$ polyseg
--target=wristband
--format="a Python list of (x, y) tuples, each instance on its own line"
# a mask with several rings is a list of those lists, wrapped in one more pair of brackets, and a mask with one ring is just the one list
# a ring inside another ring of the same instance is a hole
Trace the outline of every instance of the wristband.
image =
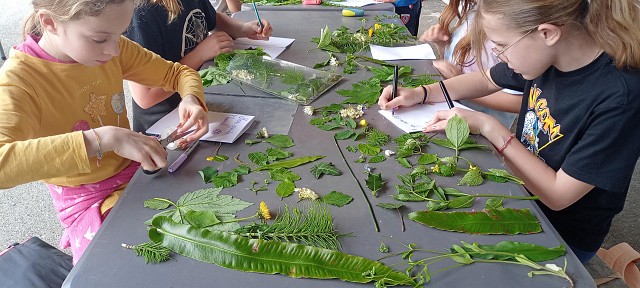
[(502, 154), (505, 149), (506, 149), (509, 144), (516, 136), (515, 134), (511, 134), (505, 141), (503, 145), (499, 148), (498, 148), (494, 146), (499, 154)]
[(428, 97), (427, 88), (423, 85), (421, 85), (421, 87), (423, 90), (423, 98), (420, 104), (421, 104), (421, 105), (426, 103), (428, 99)]
[(97, 159), (96, 165), (99, 167), (100, 167), (100, 161), (102, 160), (103, 156), (103, 154), (101, 150), (101, 142), (99, 136), (95, 130), (93, 129), (90, 130), (94, 133), (96, 139), (97, 147), (96, 155)]

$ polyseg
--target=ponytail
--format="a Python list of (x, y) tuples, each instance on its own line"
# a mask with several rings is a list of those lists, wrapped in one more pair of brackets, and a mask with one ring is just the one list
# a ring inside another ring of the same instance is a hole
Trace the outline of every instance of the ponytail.
[(182, 9), (182, 4), (181, 6), (180, 0), (151, 0), (151, 3), (157, 4), (163, 6), (167, 10), (168, 14), (168, 18), (167, 23), (171, 23), (179, 14)]
[(586, 19), (586, 28), (593, 38), (604, 50), (608, 54), (614, 58), (616, 67), (621, 68), (640, 68), (640, 8), (637, 0), (591, 0), (589, 3), (588, 13)]

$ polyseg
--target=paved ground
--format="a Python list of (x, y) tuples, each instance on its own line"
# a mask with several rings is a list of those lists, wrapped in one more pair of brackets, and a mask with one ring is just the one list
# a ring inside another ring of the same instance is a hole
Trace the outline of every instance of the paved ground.
[[(37, 236), (47, 242), (56, 246), (63, 230), (55, 215), (55, 212), (48, 192), (44, 184), (35, 182), (22, 185), (6, 190), (0, 190), (0, 250), (13, 242), (25, 240), (32, 236)], [(640, 207), (640, 171), (637, 166), (633, 180), (629, 189), (629, 194), (625, 208), (615, 219), (610, 233), (603, 245), (608, 248), (620, 242), (627, 242), (640, 252), (640, 228), (638, 223)], [(0, 41), (4, 47), (5, 54), (9, 52), (9, 47), (21, 41), (20, 28), (18, 24), (31, 9), (30, 1), (24, 0), (13, 0), (11, 1), (3, 1), (3, 7), (0, 13)], [(419, 34), (437, 21), (438, 14), (444, 6), (441, 1), (428, 0), (424, 2)], [(5, 62), (0, 60), (0, 66)]]

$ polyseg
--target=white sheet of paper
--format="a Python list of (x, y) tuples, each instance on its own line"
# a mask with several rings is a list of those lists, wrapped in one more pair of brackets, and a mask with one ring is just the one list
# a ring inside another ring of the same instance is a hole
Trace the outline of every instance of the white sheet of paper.
[(330, 1), (329, 3), (341, 6), (354, 7), (362, 7), (368, 5), (377, 4), (382, 3), (372, 0), (346, 0), (344, 1), (336, 2)]
[(370, 45), (372, 57), (375, 59), (386, 61), (393, 60), (405, 60), (409, 59), (414, 60), (432, 59), (436, 59), (436, 57), (433, 50), (428, 43), (418, 45), (402, 47), (387, 47), (375, 45)]
[[(425, 127), (425, 123), (433, 119), (436, 112), (442, 110), (448, 110), (448, 105), (444, 102), (439, 103), (432, 103), (404, 108), (397, 108), (392, 116), (392, 110), (379, 110), (380, 115), (381, 114), (391, 122), (407, 133), (421, 131)], [(459, 103), (455, 103), (455, 107), (473, 110)]]
[[(254, 116), (209, 111), (209, 132), (199, 139), (205, 141), (211, 141), (227, 143), (232, 143), (250, 127), (254, 119)], [(178, 109), (176, 109), (166, 115), (153, 125), (146, 131), (149, 134), (162, 135), (168, 128), (173, 129), (179, 124), (179, 114)]]
[(272, 58), (276, 58), (289, 46), (295, 41), (295, 39), (289, 38), (275, 37), (271, 36), (268, 40), (255, 40), (247, 38), (239, 38), (234, 40), (234, 49), (244, 49), (261, 47)]

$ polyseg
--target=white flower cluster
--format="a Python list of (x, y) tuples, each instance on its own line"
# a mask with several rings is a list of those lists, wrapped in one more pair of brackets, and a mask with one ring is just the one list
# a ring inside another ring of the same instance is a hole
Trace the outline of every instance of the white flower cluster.
[(366, 42), (367, 40), (367, 35), (366, 35), (362, 33), (355, 33), (354, 36), (354, 38), (360, 42)]
[(269, 134), (266, 128), (267, 127), (263, 127), (260, 131), (257, 132), (257, 134), (256, 138), (268, 138), (269, 136)]
[(301, 200), (308, 199), (315, 200), (319, 198), (319, 195), (315, 192), (308, 188), (295, 188), (294, 191), (300, 193), (298, 194), (299, 200)]
[(356, 107), (349, 105), (348, 107), (341, 110), (340, 111), (340, 116), (344, 118), (350, 118), (357, 119), (361, 117), (364, 113), (363, 109), (363, 105), (357, 105)]
[(247, 70), (233, 70), (232, 72), (232, 76), (245, 80), (252, 80), (254, 77), (254, 75), (250, 72)]
[(314, 107), (312, 106), (304, 106), (303, 109), (303, 111), (306, 115), (311, 116), (313, 115), (314, 111)]
[(335, 67), (339, 65), (339, 63), (336, 57), (332, 56), (329, 61), (329, 65)]

